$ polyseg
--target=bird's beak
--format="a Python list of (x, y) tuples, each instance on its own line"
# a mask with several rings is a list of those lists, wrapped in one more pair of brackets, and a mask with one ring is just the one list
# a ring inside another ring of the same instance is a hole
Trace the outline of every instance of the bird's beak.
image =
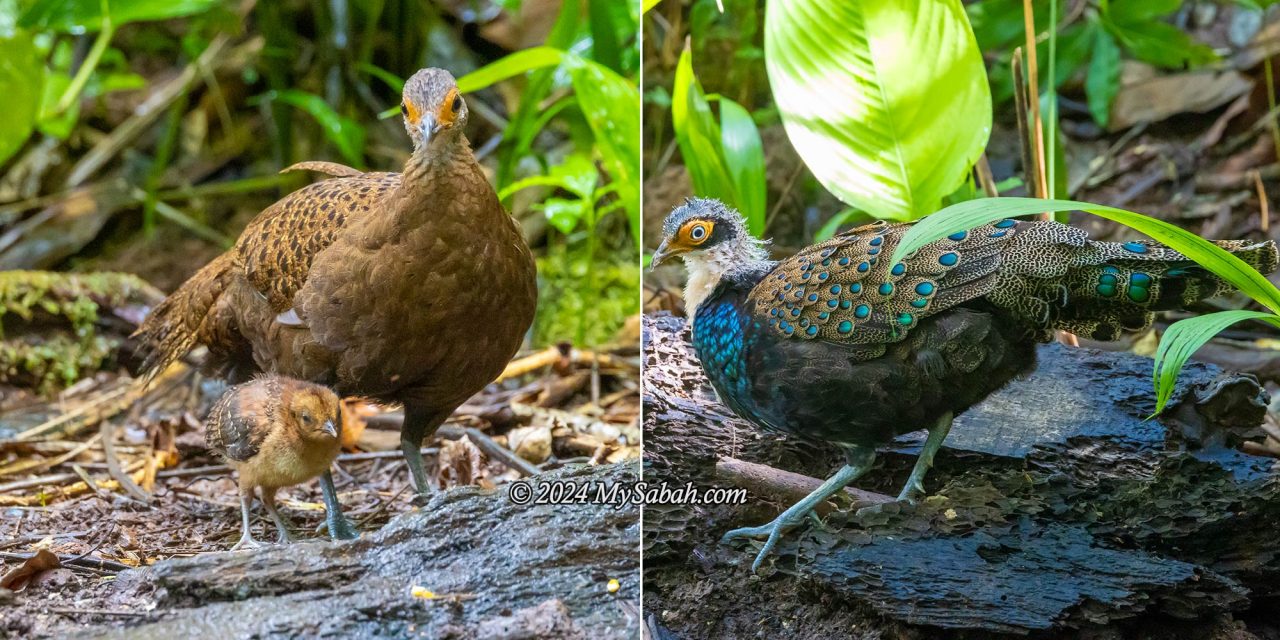
[(650, 269), (652, 270), (670, 258), (679, 254), (687, 253), (687, 249), (679, 247), (670, 247), (667, 240), (664, 239), (652, 256), (650, 262)]
[(336, 422), (333, 420), (327, 420), (323, 425), (323, 431), (331, 437), (338, 438), (338, 430)]
[(436, 118), (433, 114), (424, 114), (419, 121), (419, 126), (424, 146), (428, 144), (433, 136), (434, 136), (440, 131), (441, 127)]

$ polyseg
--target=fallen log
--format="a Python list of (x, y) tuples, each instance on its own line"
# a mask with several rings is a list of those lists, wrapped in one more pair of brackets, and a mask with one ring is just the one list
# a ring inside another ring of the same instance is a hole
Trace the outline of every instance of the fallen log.
[[(930, 496), (914, 507), (891, 504), (830, 514), (824, 528), (805, 524), (785, 537), (758, 579), (748, 569), (758, 545), (722, 546), (717, 540), (728, 528), (764, 523), (785, 507), (753, 494), (747, 505), (674, 505), (645, 507), (645, 607), (650, 633), (678, 637), (845, 636), (958, 638), (1099, 633), (1127, 637), (1209, 637), (1244, 626), (1233, 617), (1280, 594), (1280, 566), (1274, 534), (1280, 524), (1280, 484), (1271, 474), (1271, 461), (1238, 452), (1237, 446), (1258, 431), (1268, 396), (1253, 378), (1193, 362), (1185, 369), (1170, 409), (1153, 421), (1150, 359), (1052, 344), (1039, 348), (1040, 368), (959, 417), (925, 485)], [(645, 317), (644, 422), (646, 483), (726, 485), (715, 477), (717, 460), (733, 458), (822, 479), (841, 462), (835, 449), (759, 431), (718, 403), (692, 354), (683, 318)], [(894, 495), (907, 477), (923, 437), (923, 432), (905, 436), (883, 450), (877, 467), (857, 483), (857, 489)]]

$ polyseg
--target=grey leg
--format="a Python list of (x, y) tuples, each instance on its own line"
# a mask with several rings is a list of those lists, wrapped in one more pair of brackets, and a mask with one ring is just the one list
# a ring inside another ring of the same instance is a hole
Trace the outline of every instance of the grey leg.
[(929, 429), (929, 434), (915, 465), (906, 483), (897, 498), (898, 502), (914, 502), (915, 498), (924, 495), (923, 479), (933, 464), (934, 457), (948, 434), (953, 421), (953, 414), (948, 412), (938, 420), (936, 424)]
[(235, 551), (241, 548), (257, 548), (263, 545), (252, 537), (250, 530), (250, 511), (253, 498), (253, 487), (245, 488), (242, 487), (241, 492), (242, 520), (242, 535), (239, 540), (230, 550)]
[(425, 439), (433, 434), (452, 412), (452, 410), (442, 411), (427, 409), (412, 403), (405, 403), (405, 419), (402, 427), (401, 447), (412, 477), (418, 495), (424, 497), (430, 496), (434, 491), (427, 478), (420, 449)]
[(275, 502), (275, 488), (261, 487), (263, 506), (268, 512), (276, 525), (278, 530), (278, 544), (287, 544), (293, 541), (289, 533), (289, 524), (277, 510)]
[(331, 539), (336, 540), (348, 540), (357, 538), (358, 534), (351, 523), (344, 515), (337, 497), (331, 470), (327, 470), (320, 478), (320, 484), (324, 501), (326, 506), (326, 520)]
[(767, 536), (764, 546), (758, 553), (752, 565), (752, 572), (757, 571), (763, 561), (771, 552), (784, 532), (799, 524), (809, 516), (815, 507), (837, 493), (868, 470), (874, 461), (876, 453), (873, 447), (860, 447), (846, 451), (847, 463), (831, 477), (809, 495), (786, 510), (771, 522), (761, 526), (736, 529), (725, 534), (720, 542), (727, 543), (737, 538), (755, 538)]

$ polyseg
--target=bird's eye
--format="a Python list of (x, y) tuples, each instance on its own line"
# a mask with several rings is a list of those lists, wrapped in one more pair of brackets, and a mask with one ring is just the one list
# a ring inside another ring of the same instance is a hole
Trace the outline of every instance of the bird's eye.
[(313, 418), (310, 413), (306, 412), (302, 412), (301, 417), (303, 423), (309, 425), (313, 423)]
[(408, 112), (408, 108), (407, 104), (402, 102), (400, 106), (400, 110), (401, 114), (407, 116)]
[(462, 98), (456, 94), (451, 104), (451, 108), (454, 113), (457, 113), (460, 109), (462, 105)]
[(700, 243), (707, 239), (708, 233), (708, 227), (704, 224), (696, 224), (689, 230), (689, 236), (692, 241), (696, 243)]

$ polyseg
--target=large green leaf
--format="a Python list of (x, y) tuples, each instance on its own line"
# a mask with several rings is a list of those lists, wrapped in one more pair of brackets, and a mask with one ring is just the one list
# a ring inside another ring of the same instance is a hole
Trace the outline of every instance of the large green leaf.
[(20, 26), (41, 31), (48, 30), (78, 33), (97, 31), (103, 23), (104, 17), (109, 17), (112, 24), (118, 26), (132, 22), (163, 20), (197, 14), (209, 10), (220, 0), (36, 0), (22, 15), (19, 22)]
[(1089, 203), (1065, 200), (1043, 200), (1032, 198), (989, 198), (956, 204), (925, 218), (913, 226), (904, 236), (891, 259), (895, 263), (911, 252), (925, 245), (954, 233), (1006, 218), (1049, 212), (1079, 210), (1123, 224), (1141, 232), (1175, 250), (1229, 282), (1241, 291), (1274, 312), (1280, 313), (1280, 291), (1255, 269), (1237, 257), (1195, 234), (1163, 221), (1122, 209)]
[(0, 37), (0, 95), (5, 96), (5, 114), (0, 119), (0, 166), (24, 145), (34, 126), (43, 93), (43, 76), (44, 66), (29, 34), (19, 30), (6, 37)]
[(721, 131), (701, 86), (692, 70), (692, 53), (687, 45), (679, 58), (675, 74), (672, 95), (672, 113), (673, 127), (682, 158), (696, 194), (700, 196), (718, 199), (735, 208), (740, 208), (732, 179), (724, 163)]
[(460, 92), (465, 93), (473, 92), (518, 75), (540, 68), (559, 65), (564, 55), (563, 51), (550, 47), (534, 47), (512, 53), (458, 79), (457, 84)]
[(738, 209), (746, 217), (750, 232), (757, 237), (763, 236), (765, 223), (766, 191), (765, 163), (762, 142), (758, 129), (749, 112), (736, 102), (723, 96), (719, 99), (721, 120), (720, 124), (722, 149), (726, 168), (734, 187)]
[(617, 187), (617, 194), (627, 212), (634, 239), (640, 239), (640, 95), (636, 84), (602, 65), (571, 54), (565, 54), (565, 65), (569, 71), (580, 108), (591, 130), (604, 167)]
[(943, 197), (956, 189), (987, 144), (993, 109), (983, 61), (960, 0), (892, 0), (831, 2), (827, 0), (771, 0), (766, 4), (765, 47), (767, 70), (775, 100), (792, 143), (820, 183), (845, 202), (881, 219), (908, 220), (936, 211)]
[(1280, 317), (1273, 314), (1244, 310), (1233, 310), (1213, 313), (1176, 322), (1167, 329), (1161, 339), (1155, 357), (1153, 375), (1157, 396), (1156, 414), (1161, 413), (1172, 396), (1178, 374), (1191, 356), (1214, 336), (1231, 325), (1247, 320), (1262, 320), (1280, 328)]

